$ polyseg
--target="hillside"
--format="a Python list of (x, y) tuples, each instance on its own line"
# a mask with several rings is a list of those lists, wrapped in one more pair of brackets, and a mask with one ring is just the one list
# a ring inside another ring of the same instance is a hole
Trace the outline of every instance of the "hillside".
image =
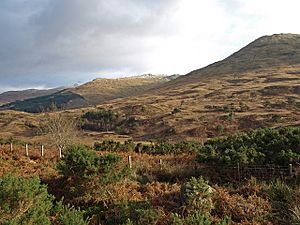
[(68, 109), (71, 108), (76, 108), (99, 104), (109, 100), (131, 96), (140, 94), (170, 80), (174, 79), (178, 76), (174, 75), (173, 76), (155, 75), (148, 74), (146, 75), (137, 76), (114, 79), (98, 78), (92, 81), (79, 86), (62, 90), (49, 94), (39, 96), (35, 98), (26, 99), (19, 101), (11, 102), (2, 106), (1, 109), (9, 109), (35, 113), (49, 108), (54, 103), (60, 108)]
[(183, 84), (196, 82), (201, 80), (206, 76), (210, 78), (215, 76), (218, 77), (231, 74), (232, 75), (237, 76), (244, 73), (249, 72), (261, 71), (271, 69), (276, 69), (280, 70), (281, 67), (296, 66), (300, 64), (300, 34), (276, 34), (269, 36), (264, 36), (257, 39), (238, 51), (234, 53), (222, 61), (216, 62), (203, 68), (192, 71), (185, 76), (182, 76), (174, 82), (167, 83), (166, 87), (170, 88), (183, 85)]
[(164, 138), (172, 140), (177, 140), (189, 138), (202, 140), (208, 138), (256, 128), (265, 127), (291, 126), (300, 124), (300, 35), (286, 34), (261, 37), (222, 61), (213, 64), (202, 69), (196, 70), (184, 76), (163, 84), (155, 90), (140, 96), (135, 96), (121, 100), (115, 100), (98, 106), (98, 108), (112, 109), (127, 118), (133, 118), (135, 126), (130, 130), (124, 132), (138, 139), (149, 139)]
[(0, 105), (3, 104), (12, 103), (10, 102), (20, 101), (31, 98), (39, 97), (52, 94), (59, 91), (63, 89), (64, 88), (55, 88), (51, 89), (47, 89), (43, 90), (35, 89), (29, 89), (18, 91), (10, 91), (4, 92), (0, 94)]
[(72, 89), (69, 90), (84, 97), (88, 105), (93, 105), (105, 102), (114, 99), (118, 98), (122, 98), (130, 96), (138, 95), (146, 91), (154, 88), (161, 84), (165, 83), (177, 77), (175, 76), (155, 75), (147, 74), (145, 75), (137, 76), (120, 78), (114, 79), (98, 78), (92, 81)]
[[(221, 136), (256, 128), (267, 127), (294, 126), (300, 124), (300, 35), (280, 34), (281, 35), (266, 36), (258, 39), (222, 61), (213, 64), (205, 68), (197, 70), (169, 82), (159, 79), (155, 83), (160, 85), (148, 91), (142, 88), (143, 92), (136, 91), (125, 78), (116, 80), (98, 79), (72, 90), (82, 96), (86, 96), (92, 104), (89, 108), (70, 110), (63, 113), (79, 117), (88, 111), (111, 110), (119, 115), (119, 122), (113, 125), (114, 129), (110, 133), (91, 130), (84, 130), (82, 139), (86, 138), (90, 141), (105, 138), (131, 137), (137, 140), (157, 140), (166, 139), (172, 141), (188, 139), (203, 140), (217, 136)], [(97, 93), (111, 93), (115, 96), (122, 97), (109, 100), (109, 95), (104, 97), (101, 104), (96, 104), (93, 92), (89, 90), (99, 91)], [(7, 134), (14, 135), (14, 124), (3, 126), (4, 120), (0, 125)], [(40, 119), (38, 115), (33, 118), (27, 117), (24, 113), (21, 120), (35, 124)], [(24, 126), (17, 132), (19, 136), (30, 131), (30, 126)], [(121, 81), (124, 88), (113, 89)], [(131, 92), (129, 97), (125, 97), (127, 87)], [(3, 115), (9, 116), (10, 112), (2, 111)]]

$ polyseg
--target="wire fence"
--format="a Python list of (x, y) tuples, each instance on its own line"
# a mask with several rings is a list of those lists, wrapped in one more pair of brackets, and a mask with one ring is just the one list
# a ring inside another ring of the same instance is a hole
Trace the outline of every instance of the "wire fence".
[[(170, 157), (166, 156), (149, 156), (146, 158), (141, 154), (138, 153), (133, 155), (129, 152), (122, 155), (125, 159), (131, 169), (142, 162), (143, 160), (148, 162), (143, 164), (146, 167), (160, 169), (171, 167), (176, 167), (181, 170), (192, 170), (197, 171), (197, 174), (213, 174), (224, 180), (234, 180), (239, 181), (253, 177), (269, 180), (276, 179), (287, 179), (295, 177), (297, 174), (298, 168), (290, 164), (284, 166), (274, 165), (241, 165), (238, 163), (234, 165), (213, 165), (198, 163), (191, 157), (174, 156)], [(39, 158), (50, 159), (48, 160), (54, 159), (59, 160), (60, 156), (59, 150), (40, 144), (31, 145), (27, 144), (4, 144), (0, 145), (0, 155), (3, 159), (4, 154), (7, 156), (24, 156), (32, 159)]]

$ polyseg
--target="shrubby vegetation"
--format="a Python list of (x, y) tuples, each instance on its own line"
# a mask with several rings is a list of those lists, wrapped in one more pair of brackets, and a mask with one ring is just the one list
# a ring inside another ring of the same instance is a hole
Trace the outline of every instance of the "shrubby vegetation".
[(101, 131), (110, 131), (114, 129), (119, 121), (119, 115), (111, 110), (100, 110), (98, 111), (90, 111), (81, 116), (81, 126), (83, 129)]
[[(209, 182), (214, 180), (214, 171), (204, 171), (205, 167), (196, 171), (194, 167), (172, 167), (167, 161), (158, 167), (152, 168), (148, 167), (143, 160), (130, 170), (124, 159), (124, 152), (131, 151), (154, 154), (173, 154), (188, 152), (198, 152), (198, 158), (201, 162), (216, 163), (234, 163), (238, 162), (242, 164), (261, 163), (275, 163), (283, 165), (289, 162), (298, 163), (299, 139), (299, 127), (293, 128), (265, 129), (253, 131), (243, 134), (210, 140), (203, 146), (196, 142), (181, 142), (173, 144), (168, 143), (136, 144), (132, 141), (121, 143), (113, 141), (105, 141), (101, 143), (95, 143), (94, 148), (83, 146), (71, 146), (67, 148), (63, 158), (58, 162), (56, 168), (59, 175), (49, 183), (49, 194), (47, 190), (47, 186), (42, 184), (38, 178), (23, 178), (12, 175), (6, 175), (0, 178), (0, 224), (44, 224), (79, 225), (92, 224), (115, 225), (152, 225), (156, 224), (189, 225), (269, 224), (298, 224), (300, 220), (300, 191), (298, 181), (294, 179), (295, 185), (289, 185), (279, 181), (268, 183), (255, 180), (245, 181), (240, 181), (238, 187), (233, 183), (226, 185)], [(187, 164), (195, 162), (193, 156), (182, 155), (177, 158), (190, 160)], [(144, 155), (134, 154), (138, 159), (143, 159)], [(162, 157), (152, 157), (147, 156), (147, 160)], [(100, 151), (112, 151), (109, 154)], [(189, 170), (196, 172), (192, 174)], [(155, 170), (156, 174), (151, 173)]]
[(168, 154), (176, 154), (189, 153), (193, 153), (197, 152), (201, 145), (200, 143), (191, 141), (184, 141), (173, 144), (164, 142), (160, 142), (151, 144), (146, 144), (138, 143), (136, 144), (130, 140), (123, 143), (118, 142), (111, 140), (106, 140), (108, 141), (99, 142), (95, 142), (94, 147), (95, 150), (100, 151), (124, 152), (134, 151), (138, 153), (144, 153), (156, 155), (161, 154), (161, 155)]
[(63, 175), (66, 185), (65, 187), (68, 191), (68, 195), (65, 196), (67, 201), (72, 203), (76, 198), (76, 202), (84, 203), (97, 199), (97, 202), (103, 202), (110, 201), (110, 195), (112, 191), (110, 185), (113, 185), (118, 182), (123, 180), (129, 173), (127, 166), (119, 156), (113, 154), (97, 155), (95, 151), (83, 146), (71, 146), (67, 151), (62, 160), (58, 163), (57, 168), (60, 174)]
[(23, 141), (19, 140), (12, 137), (8, 138), (1, 138), (0, 141), (0, 145), (12, 144), (24, 145), (26, 143)]
[(300, 141), (300, 127), (287, 127), (283, 128), (275, 129), (270, 128), (255, 130), (245, 133), (222, 138), (213, 139), (206, 142), (204, 146), (199, 150), (198, 161), (201, 162), (217, 164), (229, 164), (238, 163), (247, 165), (248, 164), (272, 164), (285, 165), (291, 163), (296, 163), (300, 162), (300, 155), (299, 151)]
[(138, 124), (134, 116), (122, 116), (115, 112), (110, 109), (106, 110), (107, 109), (102, 109), (104, 110), (90, 111), (86, 112), (85, 114), (81, 116), (80, 121), (80, 125), (82, 129), (88, 130), (105, 132), (108, 131), (113, 131), (117, 133), (127, 134), (130, 133), (130, 130), (135, 129)]
[(0, 224), (7, 225), (30, 224), (46, 224), (77, 225), (84, 225), (88, 224), (86, 219), (85, 221), (83, 217), (83, 212), (74, 208), (69, 206), (64, 206), (61, 201), (54, 205), (54, 196), (49, 194), (45, 185), (41, 184), (39, 178), (35, 177), (31, 178), (24, 178), (13, 175), (5, 175), (0, 178)]

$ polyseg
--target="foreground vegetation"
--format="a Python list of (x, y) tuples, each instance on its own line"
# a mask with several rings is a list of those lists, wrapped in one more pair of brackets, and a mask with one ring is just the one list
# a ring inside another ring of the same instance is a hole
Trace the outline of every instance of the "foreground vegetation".
[[(111, 141), (96, 143), (93, 148), (84, 146), (69, 146), (65, 151), (62, 159), (52, 163), (43, 160), (28, 164), (28, 172), (32, 166), (49, 167), (53, 170), (51, 174), (39, 172), (39, 178), (30, 174), (25, 175), (19, 173), (18, 168), (30, 159), (9, 155), (13, 153), (1, 153), (0, 167), (4, 174), (0, 179), (0, 224), (113, 224), (139, 224), (198, 225), (257, 224), (300, 224), (300, 189), (297, 177), (284, 180), (260, 180), (253, 178), (229, 183), (215, 178), (220, 176), (207, 168), (195, 169), (194, 164), (195, 160), (217, 164), (224, 163), (223, 157), (231, 157), (225, 163), (234, 163), (238, 162), (246, 164), (261, 163), (271, 163), (279, 165), (298, 162), (299, 140), (299, 128), (265, 129), (228, 137), (210, 140), (202, 146), (198, 143), (190, 142), (171, 143), (136, 144), (130, 141), (123, 143)], [(174, 164), (169, 164), (166, 157), (164, 163), (159, 166), (151, 166), (152, 161), (166, 156), (181, 159)], [(136, 159), (134, 165), (130, 168), (126, 160), (129, 153)], [(281, 152), (290, 150), (292, 154), (287, 159)], [(250, 152), (240, 150), (252, 148)], [(9, 143), (9, 140), (3, 140), (3, 144)], [(182, 155), (185, 149), (189, 154)]]

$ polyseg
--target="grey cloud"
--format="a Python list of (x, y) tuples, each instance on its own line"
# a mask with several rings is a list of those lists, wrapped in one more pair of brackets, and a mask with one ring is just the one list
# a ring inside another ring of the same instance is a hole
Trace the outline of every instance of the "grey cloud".
[(169, 22), (168, 18), (177, 4), (177, 0), (167, 0), (163, 1), (153, 0), (88, 0), (1, 0), (0, 5), (0, 81), (3, 86), (6, 82), (9, 86), (16, 82), (23, 83), (51, 84), (69, 81), (78, 80), (85, 74), (87, 79), (98, 71), (120, 71), (125, 70), (138, 72), (149, 69), (143, 64), (143, 57), (146, 51), (151, 51), (151, 47), (146, 41), (150, 36), (157, 37), (177, 32)]

